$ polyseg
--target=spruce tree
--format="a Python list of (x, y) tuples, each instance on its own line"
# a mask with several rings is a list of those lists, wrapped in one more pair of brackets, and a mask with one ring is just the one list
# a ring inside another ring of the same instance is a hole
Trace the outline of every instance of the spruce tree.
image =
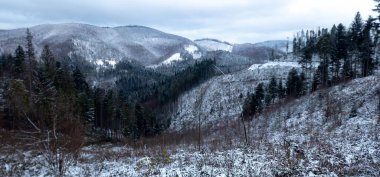
[(333, 56), (331, 61), (334, 75), (334, 79), (333, 80), (337, 81), (341, 72), (340, 70), (341, 68), (341, 61), (346, 62), (347, 59), (348, 61), (348, 57), (347, 48), (348, 48), (347, 43), (346, 31), (344, 26), (343, 24), (339, 24), (337, 28), (337, 31), (335, 37), (335, 41)]
[(284, 88), (282, 79), (280, 79), (278, 85), (278, 87), (277, 92), (278, 90), (277, 95), (280, 100), (281, 99), (285, 98), (286, 94), (286, 89)]
[(378, 20), (380, 20), (380, 0), (374, 0), (376, 3), (375, 8), (372, 10), (378, 13), (379, 15), (378, 16)]
[(371, 31), (373, 27), (374, 19), (371, 17), (370, 16), (366, 23), (361, 35), (362, 39), (362, 40), (359, 47), (361, 64), (361, 72), (362, 77), (365, 77), (371, 74), (372, 74), (374, 67), (375, 69), (374, 62), (372, 56), (374, 53), (373, 49), (374, 45), (371, 36)]
[(252, 97), (252, 102), (255, 108), (254, 109), (255, 111), (253, 112), (261, 113), (263, 108), (263, 103), (265, 98), (265, 94), (264, 85), (263, 83), (259, 83), (255, 90), (255, 93), (253, 99)]
[(289, 98), (290, 97), (296, 98), (298, 96), (297, 91), (297, 86), (299, 82), (299, 79), (297, 71), (295, 68), (293, 68), (289, 71), (286, 84), (286, 94)]
[(30, 91), (30, 97), (32, 97), (32, 90), (33, 74), (34, 76), (36, 62), (35, 57), (35, 51), (32, 40), (33, 40), (33, 37), (29, 29), (30, 28), (27, 28), (26, 35), (26, 47), (27, 51), (26, 54), (28, 61), (28, 69), (27, 67), (28, 73), (28, 77), (29, 75), (28, 82), (28, 88)]
[(296, 93), (297, 97), (301, 97), (301, 96), (305, 95), (305, 94), (307, 90), (306, 76), (305, 75), (303, 71), (298, 77), (298, 82), (296, 84)]
[(359, 49), (362, 44), (362, 31), (364, 27), (363, 21), (361, 17), (360, 12), (357, 12), (356, 16), (355, 16), (354, 20), (351, 25), (349, 34), (350, 40), (350, 48), (351, 58), (352, 56), (351, 64), (353, 65), (353, 69), (352, 74), (353, 72), (353, 77), (356, 78), (357, 77), (358, 63), (358, 59), (360, 55), (360, 49)]
[(271, 103), (273, 103), (277, 96), (278, 90), (277, 82), (275, 77), (271, 77), (268, 87), (268, 91), (269, 101)]
[(22, 47), (20, 46), (19, 45), (15, 51), (15, 55), (12, 72), (15, 77), (17, 78), (21, 78), (23, 76), (25, 68), (24, 64), (25, 58), (25, 53)]
[(43, 63), (45, 69), (49, 77), (54, 78), (56, 69), (56, 65), (55, 60), (53, 54), (50, 49), (48, 45), (45, 45), (42, 51), (41, 55), (41, 59)]
[(332, 51), (332, 44), (330, 39), (331, 39), (329, 34), (325, 32), (320, 38), (317, 44), (318, 53), (320, 57), (320, 63), (319, 68), (320, 80), (323, 87), (327, 87), (329, 79), (329, 61)]

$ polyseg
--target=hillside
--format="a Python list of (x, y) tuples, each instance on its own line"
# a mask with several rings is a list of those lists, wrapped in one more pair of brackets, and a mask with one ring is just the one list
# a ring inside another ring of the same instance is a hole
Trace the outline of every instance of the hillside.
[[(101, 27), (84, 24), (70, 23), (65, 24), (48, 24), (31, 27), (30, 30), (33, 35), (36, 48), (38, 54), (40, 53), (44, 45), (48, 44), (59, 59), (67, 56), (72, 57), (80, 56), (92, 63), (99, 65), (106, 62), (111, 64), (126, 59), (133, 59), (145, 65), (156, 64), (164, 61), (177, 53), (185, 53), (187, 48), (191, 47), (193, 53), (196, 51), (200, 52), (195, 43), (185, 38), (165, 33), (151, 28), (140, 26), (124, 26), (111, 28), (109, 27)], [(0, 52), (13, 53), (15, 49), (18, 45), (25, 45), (25, 36), (26, 28), (11, 30), (4, 30), (0, 31)]]
[[(82, 148), (79, 153), (79, 161), (71, 159), (66, 167), (66, 175), (83, 176), (96, 173), (100, 176), (118, 175), (127, 176), (192, 176), (212, 175), (219, 176), (244, 176), (249, 173), (255, 176), (339, 176), (343, 174), (349, 174), (353, 176), (378, 176), (380, 167), (379, 114), (379, 101), (380, 77), (376, 75), (351, 81), (328, 89), (319, 91), (296, 100), (285, 103), (258, 117), (246, 125), (248, 129), (248, 142), (250, 146), (245, 146), (242, 125), (239, 120), (230, 120), (228, 124), (224, 123), (218, 124), (220, 128), (213, 128), (205, 131), (202, 137), (202, 151), (198, 153), (196, 143), (192, 145), (182, 144), (170, 145), (172, 135), (160, 137), (158, 141), (166, 141), (168, 145), (161, 145), (145, 142), (145, 149), (136, 150), (125, 146), (111, 145), (90, 146)], [(51, 173), (48, 164), (44, 163), (44, 157), (33, 151), (10, 155), (3, 152), (12, 152), (11, 147), (5, 146), (2, 151), (1, 160), (7, 164), (0, 169), (1, 174), (12, 175), (33, 176), (37, 174), (46, 175)]]
[(285, 80), (290, 69), (297, 68), (300, 72), (301, 66), (296, 62), (270, 62), (262, 64), (255, 64), (244, 70), (229, 74), (215, 77), (204, 83), (200, 86), (182, 95), (177, 102), (178, 108), (173, 111), (171, 128), (178, 130), (194, 127), (198, 124), (194, 120), (200, 114), (202, 118), (202, 125), (216, 125), (220, 123), (224, 123), (223, 120), (233, 120), (238, 118), (242, 111), (243, 102), (248, 92), (252, 92), (259, 82), (267, 83), (272, 76), (274, 76), (279, 79)]

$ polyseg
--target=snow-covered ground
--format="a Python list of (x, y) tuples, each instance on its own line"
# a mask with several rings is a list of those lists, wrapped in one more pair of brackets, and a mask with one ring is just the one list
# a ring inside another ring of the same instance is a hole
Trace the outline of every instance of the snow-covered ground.
[(226, 42), (222, 42), (218, 40), (212, 39), (201, 39), (199, 40), (195, 40), (194, 42), (202, 47), (208, 51), (216, 51), (220, 50), (224, 51), (231, 52), (233, 48), (233, 45)]
[[(380, 75), (357, 79), (332, 87), (292, 101), (288, 101), (270, 108), (261, 115), (246, 123), (248, 146), (245, 142), (243, 124), (237, 119), (222, 123), (211, 125), (225, 125), (218, 128), (209, 127), (202, 132), (201, 151), (197, 151), (197, 140), (173, 145), (140, 143), (140, 148), (133, 148), (128, 145), (115, 145), (109, 144), (85, 146), (79, 152), (77, 156), (68, 156), (65, 161), (65, 176), (251, 176), (380, 176), (380, 135), (379, 106)], [(54, 176), (54, 171), (46, 159), (45, 154), (35, 150), (25, 150), (6, 145), (2, 145), (0, 149), (0, 176)], [(198, 94), (209, 97), (211, 93), (201, 93), (205, 88), (220, 87), (223, 91), (229, 83), (241, 84), (238, 77), (228, 75), (218, 77), (218, 83), (225, 82), (219, 85), (207, 84), (202, 85)], [(226, 96), (213, 97), (224, 105), (220, 112), (222, 117), (217, 121), (221, 122), (237, 110), (236, 105), (231, 99), (223, 100)], [(206, 106), (213, 105), (216, 101), (206, 98), (201, 110), (211, 111)], [(201, 112), (203, 122), (213, 118), (213, 113)], [(194, 118), (191, 122), (198, 122)], [(229, 105), (224, 101), (230, 101)], [(193, 102), (189, 99), (188, 104)], [(230, 92), (235, 94), (239, 92)]]
[(249, 92), (253, 92), (255, 87), (261, 82), (268, 82), (272, 76), (278, 79), (286, 79), (290, 69), (294, 68), (301, 72), (301, 66), (296, 62), (269, 62), (264, 64), (253, 64), (249, 69), (238, 72), (211, 78), (211, 79), (190, 91), (180, 96), (178, 100), (178, 109), (173, 112), (171, 122), (171, 129), (178, 130), (190, 128), (197, 125), (197, 116), (201, 115), (203, 125), (223, 123), (223, 120), (232, 120), (238, 118), (242, 110), (242, 106), (247, 93)]

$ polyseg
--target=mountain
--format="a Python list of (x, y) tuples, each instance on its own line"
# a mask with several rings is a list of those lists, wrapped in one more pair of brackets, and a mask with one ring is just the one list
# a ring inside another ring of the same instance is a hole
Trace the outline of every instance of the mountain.
[[(232, 63), (239, 64), (241, 60), (244, 66), (250, 65), (254, 63), (261, 62), (271, 59), (274, 54), (276, 58), (281, 58), (283, 52), (272, 47), (275, 46), (283, 46), (285, 41), (280, 41), (268, 43), (250, 44), (233, 44), (215, 39), (200, 39), (193, 41), (183, 37), (170, 34), (154, 29), (148, 27), (136, 26), (100, 27), (86, 24), (72, 23), (67, 23), (63, 24), (46, 24), (35, 26), (29, 28), (33, 36), (33, 41), (38, 55), (40, 54), (44, 45), (49, 45), (54, 54), (57, 59), (69, 58), (74, 59), (91, 68), (95, 67), (98, 72), (100, 68), (114, 67), (119, 61), (129, 61), (133, 60), (151, 68), (155, 68), (175, 64), (188, 59), (214, 58), (223, 60), (223, 63)], [(0, 30), (0, 53), (13, 53), (18, 45), (25, 46), (26, 28), (9, 30)], [(219, 52), (228, 52), (223, 55)]]
[(205, 50), (210, 51), (218, 51), (218, 50), (231, 52), (234, 45), (227, 42), (223, 42), (219, 40), (215, 39), (212, 39), (206, 38), (204, 39), (200, 39), (194, 40), (194, 42), (205, 49)]
[[(126, 58), (135, 60), (145, 65), (157, 64), (182, 53), (192, 53), (197, 59), (201, 55), (196, 44), (190, 40), (183, 37), (165, 33), (151, 28), (139, 26), (101, 27), (84, 24), (70, 23), (65, 24), (48, 24), (31, 27), (30, 30), (34, 38), (34, 42), (37, 52), (40, 53), (44, 45), (48, 44), (51, 48), (58, 58), (69, 57), (83, 57), (88, 61), (97, 65), (109, 64), (113, 65), (118, 62)], [(6, 30), (0, 30), (0, 53), (13, 53), (18, 45), (25, 46), (25, 28), (20, 29)]]
[(288, 47), (288, 52), (291, 52), (292, 48), (292, 44), (289, 41), (285, 40), (269, 40), (271, 41), (266, 41), (253, 44), (258, 47), (266, 47), (282, 51), (283, 52), (287, 52), (287, 45)]
[(232, 50), (231, 53), (236, 55), (243, 56), (251, 58), (259, 58), (265, 60), (271, 59), (271, 60), (280, 58), (285, 55), (285, 53), (279, 50), (272, 48), (264, 46), (259, 46), (255, 44), (246, 43), (244, 44), (236, 44), (234, 45)]
[(244, 70), (229, 74), (218, 76), (211, 79), (199, 86), (181, 96), (178, 100), (178, 108), (172, 115), (171, 129), (177, 130), (181, 130), (189, 128), (196, 127), (197, 123), (194, 116), (201, 115), (205, 115), (202, 124), (203, 126), (223, 124), (227, 121), (239, 117), (241, 113), (245, 95), (249, 92), (252, 92), (259, 82), (269, 82), (270, 78), (274, 76), (279, 79), (283, 79), (285, 84), (285, 79), (290, 69), (295, 68), (299, 71), (301, 71), (301, 66), (296, 62), (268, 62), (261, 64), (254, 64)]

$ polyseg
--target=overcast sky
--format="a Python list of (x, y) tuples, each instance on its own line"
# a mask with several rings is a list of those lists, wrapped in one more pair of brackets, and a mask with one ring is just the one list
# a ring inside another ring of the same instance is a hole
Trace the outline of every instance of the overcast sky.
[(292, 38), (293, 34), (302, 29), (315, 29), (319, 26), (328, 27), (341, 22), (349, 26), (357, 11), (361, 12), (363, 19), (374, 14), (371, 10), (375, 3), (371, 0), (132, 0), (8, 0), (0, 0), (0, 29), (10, 29), (48, 23), (68, 23), (75, 22), (103, 26), (143, 25), (161, 30), (166, 32), (183, 36), (193, 40), (201, 38), (214, 38), (235, 43), (251, 42), (252, 43), (267, 40)]

